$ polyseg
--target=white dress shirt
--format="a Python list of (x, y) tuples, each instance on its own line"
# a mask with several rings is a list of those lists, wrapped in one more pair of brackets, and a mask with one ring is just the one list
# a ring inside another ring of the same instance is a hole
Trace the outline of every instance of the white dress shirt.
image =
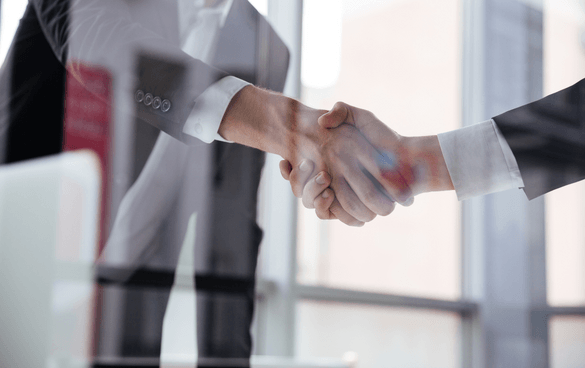
[(514, 188), (523, 188), (524, 184), (515, 158), (509, 146), (494, 121), (491, 119), (481, 123), (444, 133), (438, 135), (440, 146), (459, 201), (460, 200)]

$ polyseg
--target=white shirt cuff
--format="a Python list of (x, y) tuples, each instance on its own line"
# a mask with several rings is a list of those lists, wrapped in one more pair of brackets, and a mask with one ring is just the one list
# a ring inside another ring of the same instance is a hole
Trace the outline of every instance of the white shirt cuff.
[(508, 144), (502, 135), (494, 121), (490, 120), (471, 126), (444, 133), (438, 135), (440, 146), (459, 201), (472, 197), (524, 186), (516, 160)]
[(234, 95), (244, 87), (250, 84), (238, 78), (231, 76), (227, 76), (207, 88), (195, 101), (195, 105), (183, 127), (183, 133), (190, 135), (206, 143), (210, 143), (216, 140), (229, 142), (219, 135), (218, 130), (226, 110)]

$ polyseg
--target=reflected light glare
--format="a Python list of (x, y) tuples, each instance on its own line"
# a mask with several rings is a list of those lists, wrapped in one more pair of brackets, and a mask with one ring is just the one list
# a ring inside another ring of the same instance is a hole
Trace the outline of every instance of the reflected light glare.
[(303, 85), (311, 88), (322, 89), (335, 85), (341, 69), (342, 14), (343, 14), (342, 2), (335, 0), (313, 0), (304, 3), (302, 47), (302, 66), (301, 77)]
[(27, 0), (6, 0), (1, 2), (0, 39), (0, 60), (4, 61), (17, 28), (20, 20), (27, 6)]
[(249, 1), (258, 11), (260, 13), (265, 16), (267, 16), (268, 12), (268, 0), (249, 0)]

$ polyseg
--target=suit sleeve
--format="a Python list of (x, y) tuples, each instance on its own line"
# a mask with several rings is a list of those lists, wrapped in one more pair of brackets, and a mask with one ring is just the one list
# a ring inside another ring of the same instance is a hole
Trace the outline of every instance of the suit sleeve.
[(510, 147), (516, 159), (525, 186), (524, 190), (528, 198), (532, 199), (553, 190), (585, 178), (585, 78), (574, 85), (544, 98), (502, 114), (493, 118)]
[[(29, 0), (30, 5), (33, 6), (44, 34), (56, 56), (67, 69), (69, 77), (76, 77), (90, 92), (92, 88), (91, 83), (85, 83), (83, 76), (79, 71), (81, 65), (94, 65), (106, 68), (112, 72), (114, 81), (123, 92), (123, 98), (116, 103), (116, 108), (122, 108), (180, 140), (186, 141), (183, 127), (198, 97), (210, 86), (227, 76), (227, 74), (187, 55), (176, 45), (157, 34), (135, 22), (125, 1), (115, 0)], [(161, 99), (149, 104), (138, 103), (136, 95), (139, 90), (150, 97)], [(160, 103), (166, 100), (164, 108)]]

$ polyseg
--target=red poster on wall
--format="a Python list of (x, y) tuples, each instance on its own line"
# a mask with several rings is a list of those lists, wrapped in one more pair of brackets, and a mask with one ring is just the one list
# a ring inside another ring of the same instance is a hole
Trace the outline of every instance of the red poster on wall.
[(104, 68), (74, 63), (74, 67), (69, 66), (67, 72), (63, 147), (64, 151), (84, 149), (90, 149), (99, 157), (101, 168), (101, 187), (100, 230), (98, 246), (98, 252), (101, 253), (106, 241), (109, 217), (110, 161), (110, 151), (112, 132), (112, 112), (111, 108), (112, 94), (112, 78), (108, 70)]
[[(94, 152), (99, 159), (101, 168), (101, 190), (98, 249), (96, 259), (106, 245), (109, 218), (109, 202), (111, 170), (110, 150), (113, 130), (112, 121), (112, 80), (110, 72), (104, 68), (84, 65), (80, 63), (74, 63), (67, 68), (66, 92), (64, 122), (63, 150), (67, 151), (83, 149), (88, 149)], [(91, 347), (94, 357), (97, 353), (97, 344), (99, 340), (99, 329), (101, 317), (101, 303), (103, 297), (99, 288), (95, 288)]]

